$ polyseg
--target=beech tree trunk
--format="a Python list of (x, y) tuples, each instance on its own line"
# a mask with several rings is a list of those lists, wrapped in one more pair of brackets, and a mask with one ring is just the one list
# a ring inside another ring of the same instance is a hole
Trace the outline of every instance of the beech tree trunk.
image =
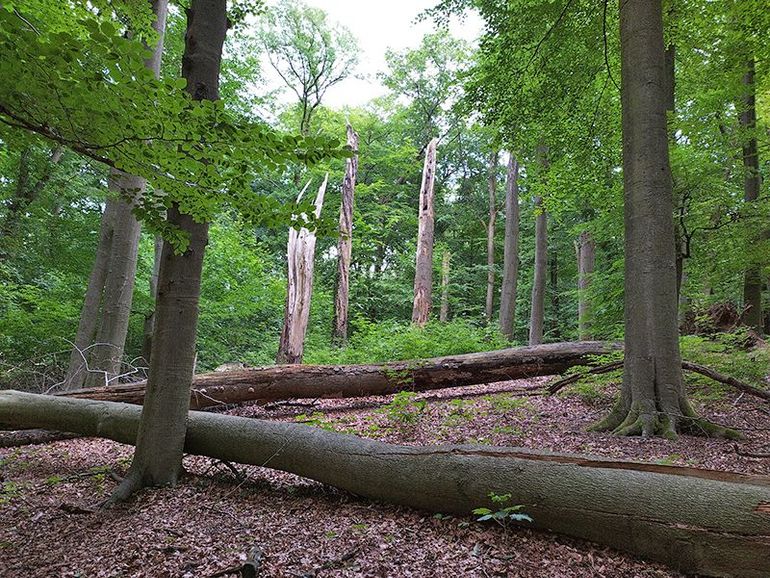
[(578, 238), (576, 245), (578, 266), (578, 318), (579, 340), (588, 340), (592, 339), (591, 307), (588, 297), (588, 293), (592, 276), (594, 272), (595, 264), (595, 244), (590, 232), (584, 230)]
[[(436, 512), (468, 515), (475, 507), (498, 507), (490, 502), (489, 493), (511, 494), (510, 504), (521, 504), (533, 520), (532, 527), (592, 541), (665, 563), (679, 571), (714, 576), (764, 577), (770, 573), (770, 484), (765, 477), (653, 464), (633, 463), (512, 448), (464, 445), (422, 446), (398, 446), (292, 423), (274, 422), (209, 413), (190, 412), (184, 450), (188, 453), (286, 471), (349, 491), (363, 497)], [(68, 399), (6, 391), (0, 393), (0, 424), (39, 427), (103, 437), (129, 445), (136, 437), (140, 409), (132, 405)]]
[(485, 317), (488, 324), (492, 322), (494, 303), (495, 279), (495, 232), (497, 212), (496, 187), (497, 179), (498, 152), (493, 150), (489, 157), (488, 178), (488, 212), (487, 235), (487, 287), (485, 309)]
[[(242, 369), (198, 375), (193, 380), (190, 407), (196, 409), (247, 401), (272, 401), (303, 398), (344, 398), (394, 394), (403, 390), (422, 391), (496, 382), (529, 377), (558, 374), (577, 365), (590, 365), (592, 356), (603, 355), (623, 348), (620, 344), (601, 342), (580, 342), (551, 344), (427, 359), (375, 364), (328, 366), (290, 365)], [(60, 396), (141, 404), (144, 396), (145, 382), (65, 392)]]
[(425, 152), (425, 159), (419, 201), (419, 211), (418, 232), (412, 322), (421, 327), (427, 323), (432, 305), (432, 283), (434, 228), (434, 185), (436, 165), (436, 150), (438, 139), (434, 138), (429, 143)]
[[(95, 340), (89, 352), (89, 370), (86, 376), (85, 385), (89, 387), (108, 384), (121, 374), (121, 368), (131, 309), (141, 228), (140, 224), (132, 212), (132, 205), (123, 200), (116, 200), (114, 213), (112, 219), (112, 240), (107, 274), (104, 282), (101, 313)], [(146, 182), (143, 178), (132, 176), (114, 169), (110, 171), (109, 188), (115, 194), (123, 197), (143, 194)]]
[[(310, 312), (312, 294), (316, 233), (302, 226), (298, 232), (293, 226), (289, 231), (287, 250), (288, 261), (287, 278), (287, 295), (284, 320), (277, 356), (277, 363), (300, 364), (304, 353), (304, 343)], [(328, 181), (328, 172), (318, 191), (315, 201), (315, 216), (319, 219)]]
[(63, 390), (77, 389), (83, 386), (89, 367), (88, 359), (89, 353), (89, 347), (93, 341), (98, 322), (103, 290), (108, 270), (113, 237), (113, 220), (116, 207), (115, 199), (108, 199), (102, 216), (96, 254), (79, 319), (79, 323), (70, 357), (68, 368), (62, 388)]
[(341, 192), (341, 202), (339, 224), (338, 255), (338, 262), (335, 299), (335, 309), (333, 339), (338, 345), (346, 342), (348, 334), (349, 283), (352, 248), (352, 231), (354, 196), (358, 164), (358, 135), (348, 123), (347, 128), (347, 143), (357, 154), (346, 161), (346, 170)]
[(529, 339), (529, 345), (535, 345), (542, 343), (544, 326), (545, 298), (545, 293), (547, 270), (547, 215), (541, 199), (538, 195), (535, 199), (536, 222), (534, 274), (531, 302), (531, 309)]
[[(146, 183), (144, 179), (111, 168), (109, 179), (109, 190), (115, 195), (108, 200), (110, 219), (109, 247), (101, 247), (101, 241), (107, 238), (100, 234), (100, 245), (97, 249), (97, 254), (81, 316), (81, 321), (72, 352), (65, 385), (69, 387), (94, 386), (108, 383), (121, 374), (121, 366), (131, 309), (141, 226), (132, 213), (133, 204), (125, 199), (138, 199), (144, 192)], [(145, 66), (159, 76), (168, 9), (167, 0), (151, 0), (152, 8), (155, 18), (153, 26), (159, 37), (151, 55), (145, 62)], [(95, 285), (101, 279), (101, 285)], [(104, 252), (107, 256), (104, 263)]]
[(152, 339), (155, 323), (155, 304), (157, 297), (158, 278), (163, 246), (163, 238), (156, 234), (154, 242), (154, 255), (153, 266), (149, 281), (149, 291), (153, 304), (153, 308), (146, 314), (144, 322), (143, 331), (142, 357), (148, 365), (151, 359), (152, 349)]
[[(740, 115), (741, 130), (745, 132), (747, 136), (742, 148), (744, 171), (744, 200), (748, 203), (753, 203), (758, 200), (760, 191), (761, 178), (756, 130), (756, 104), (755, 63), (753, 58), (747, 62), (747, 72), (743, 75), (742, 82), (744, 87), (743, 108)], [(743, 296), (745, 311), (742, 322), (761, 335), (763, 331), (762, 300), (762, 266), (750, 256), (750, 264), (744, 274)]]
[[(197, 223), (188, 215), (181, 213), (174, 203), (167, 211), (167, 220), (190, 236), (187, 251), (177, 255), (170, 243), (164, 243), (159, 274), (153, 352), (140, 422), (136, 434), (136, 448), (128, 474), (110, 499), (114, 502), (121, 501), (136, 490), (146, 486), (175, 485), (182, 470), (182, 456), (187, 424), (191, 383), (194, 370), (199, 298), (204, 251), (208, 241), (208, 223)], [(228, 25), (226, 0), (192, 0), (187, 16), (187, 27), (181, 75), (187, 80), (187, 90), (195, 100), (219, 100), (219, 78), (222, 50)]]
[(449, 292), (450, 270), (451, 253), (446, 248), (443, 253), (442, 262), (442, 272), (441, 295), (440, 322), (447, 322), (449, 315)]
[(500, 316), (499, 320), (501, 333), (507, 337), (509, 341), (513, 341), (515, 325), (515, 311), (517, 290), (519, 257), (518, 253), (519, 239), (519, 228), (518, 163), (516, 157), (511, 153), (509, 158), (507, 170), (505, 209), (505, 232), (503, 266), (503, 275), (501, 293)]
[(620, 398), (608, 417), (593, 427), (599, 430), (610, 430), (620, 435), (659, 435), (674, 439), (681, 430), (695, 434), (720, 435), (727, 432), (698, 419), (687, 400), (683, 385), (677, 321), (677, 298), (672, 183), (668, 152), (666, 80), (661, 0), (625, 0), (620, 6), (620, 29), (622, 60), (622, 114), (625, 238), (625, 356), (623, 381)]

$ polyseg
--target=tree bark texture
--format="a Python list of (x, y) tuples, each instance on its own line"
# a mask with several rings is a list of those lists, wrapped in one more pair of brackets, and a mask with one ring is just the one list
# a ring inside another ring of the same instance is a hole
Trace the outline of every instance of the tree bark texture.
[(591, 279), (595, 268), (595, 243), (591, 234), (589, 231), (584, 231), (578, 238), (576, 245), (578, 268), (578, 328), (580, 340), (592, 340), (591, 305), (589, 299), (589, 291)]
[(513, 341), (515, 325), (515, 312), (517, 292), (519, 257), (518, 253), (519, 241), (519, 223), (520, 219), (518, 189), (518, 163), (516, 157), (511, 153), (509, 158), (507, 170), (505, 209), (505, 230), (502, 285), (501, 290), (500, 317), (500, 332), (507, 337), (509, 341)]
[[(167, 220), (190, 237), (185, 253), (177, 254), (169, 243), (164, 242), (159, 273), (153, 351), (140, 421), (136, 435), (136, 448), (128, 474), (110, 500), (115, 502), (123, 500), (134, 491), (145, 486), (175, 485), (182, 470), (182, 456), (187, 424), (191, 383), (194, 371), (201, 278), (204, 254), (208, 239), (208, 223), (197, 223), (191, 216), (181, 213), (175, 203), (167, 210)], [(187, 89), (194, 100), (218, 100), (222, 50), (228, 25), (226, 0), (192, 0), (187, 16), (184, 54), (182, 60), (182, 75), (187, 81)]]
[(695, 415), (684, 393), (678, 336), (677, 301), (672, 182), (668, 149), (666, 79), (661, 0), (626, 0), (620, 8), (622, 67), (622, 113), (625, 247), (625, 357), (623, 381), (620, 398), (608, 417), (596, 425), (596, 429), (611, 430), (620, 435), (661, 435), (672, 438), (689, 425), (695, 425)]
[(423, 174), (419, 200), (419, 214), (418, 229), (412, 322), (419, 326), (424, 326), (428, 321), (432, 304), (432, 285), (434, 226), (434, 185), (436, 165), (436, 150), (438, 139), (433, 138), (426, 148)]
[(153, 266), (149, 281), (149, 291), (153, 304), (153, 308), (146, 314), (143, 327), (143, 333), (142, 356), (144, 360), (148, 365), (151, 359), (152, 349), (152, 339), (155, 323), (155, 303), (157, 299), (158, 278), (163, 247), (163, 238), (156, 234), (154, 242), (154, 253)]
[(352, 241), (354, 196), (358, 165), (358, 135), (348, 123), (347, 128), (347, 143), (356, 154), (346, 161), (346, 169), (341, 192), (341, 202), (339, 223), (338, 260), (335, 300), (335, 310), (333, 334), (333, 340), (338, 344), (342, 344), (347, 340), (348, 334), (349, 300), (350, 289), (349, 284), (352, 249)]
[(442, 260), (441, 296), (440, 319), (441, 322), (447, 322), (449, 315), (449, 292), (450, 270), (451, 254), (449, 250), (445, 249), (443, 253)]
[(535, 345), (542, 343), (543, 338), (545, 307), (545, 295), (547, 271), (547, 215), (541, 197), (537, 196), (535, 202), (536, 222), (534, 276), (531, 300), (531, 309), (529, 339), (529, 345)]
[(495, 279), (495, 235), (497, 212), (496, 188), (497, 182), (498, 152), (493, 150), (489, 157), (488, 176), (488, 209), (487, 236), (487, 287), (485, 307), (485, 319), (488, 324), (492, 322), (494, 305)]
[[(748, 203), (755, 203), (759, 198), (761, 179), (756, 131), (757, 125), (755, 71), (755, 63), (752, 59), (747, 62), (747, 70), (743, 76), (742, 80), (744, 91), (740, 121), (741, 130), (746, 133), (742, 151), (744, 170), (744, 200)], [(743, 297), (745, 311), (743, 317), (743, 323), (761, 335), (763, 331), (762, 302), (762, 266), (751, 257), (751, 249), (748, 249), (750, 264), (744, 274)]]
[[(604, 342), (580, 342), (551, 344), (494, 351), (398, 362), (342, 366), (294, 366), (290, 365), (243, 369), (198, 375), (193, 379), (190, 407), (196, 409), (249, 401), (264, 402), (299, 398), (345, 398), (392, 394), (403, 390), (422, 391), (556, 374), (576, 365), (590, 365), (592, 356), (602, 355), (621, 349), (623, 345)], [(145, 382), (65, 392), (61, 396), (141, 404), (144, 396)]]
[[(304, 351), (304, 342), (309, 319), (312, 294), (316, 237), (315, 231), (302, 227), (298, 230), (292, 226), (289, 231), (287, 250), (288, 261), (287, 278), (287, 295), (283, 327), (279, 343), (279, 348), (276, 359), (278, 363), (298, 364), (302, 362)], [(318, 191), (315, 201), (315, 216), (319, 219), (328, 182), (328, 172)]]
[(104, 285), (108, 272), (113, 236), (113, 219), (116, 208), (116, 203), (114, 199), (108, 199), (102, 216), (96, 254), (79, 319), (79, 323), (70, 357), (69, 363), (63, 386), (64, 390), (83, 388), (89, 367), (89, 347), (93, 342), (98, 323)]
[[(87, 294), (81, 314), (82, 333), (79, 327), (72, 353), (66, 383), (67, 387), (81, 387), (83, 383), (90, 386), (108, 383), (120, 375), (132, 301), (139, 241), (141, 230), (139, 223), (132, 213), (133, 203), (126, 199), (138, 199), (144, 192), (146, 184), (144, 179), (111, 168), (109, 179), (109, 190), (114, 196), (106, 202), (111, 205), (109, 225), (111, 229), (109, 248), (101, 247), (102, 235), (89, 285), (88, 292), (99, 291), (98, 298)], [(157, 41), (150, 57), (143, 63), (155, 76), (159, 76), (168, 9), (167, 0), (151, 0), (155, 20), (152, 25), (157, 34)], [(106, 274), (102, 271), (102, 254), (107, 251)], [(102, 277), (101, 286), (91, 286), (91, 280), (95, 283)]]
[[(770, 573), (770, 482), (767, 477), (681, 467), (614, 461), (590, 457), (539, 452), (517, 448), (462, 445), (424, 446), (398, 446), (292, 423), (274, 422), (209, 413), (189, 412), (185, 449), (188, 453), (286, 471), (349, 491), (362, 497), (436, 512), (469, 515), (474, 508), (490, 506), (489, 493), (511, 494), (511, 503), (524, 505), (524, 511), (533, 518), (532, 527), (592, 541), (664, 563), (679, 571), (714, 576), (764, 577)], [(136, 437), (140, 408), (125, 404), (59, 398), (9, 391), (0, 392), (0, 424), (71, 431), (130, 444)]]

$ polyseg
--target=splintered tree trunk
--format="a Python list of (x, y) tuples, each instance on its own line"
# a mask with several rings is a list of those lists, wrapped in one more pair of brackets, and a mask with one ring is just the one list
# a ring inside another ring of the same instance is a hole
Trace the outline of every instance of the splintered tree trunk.
[(440, 322), (447, 322), (449, 314), (449, 289), (451, 253), (445, 249), (443, 253), (442, 262), (441, 302), (440, 315)]
[(698, 419), (687, 400), (683, 385), (677, 322), (677, 301), (673, 214), (672, 181), (669, 163), (665, 89), (666, 83), (661, 0), (627, 0), (620, 5), (620, 29), (622, 60), (622, 108), (625, 244), (625, 357), (623, 382), (620, 398), (607, 418), (595, 425), (594, 429), (613, 431), (620, 435), (660, 435), (674, 439), (680, 431), (715, 435), (730, 435), (728, 431)]
[[(335, 298), (335, 309), (333, 339), (337, 344), (342, 344), (347, 340), (348, 332), (349, 288), (350, 267), (352, 251), (352, 230), (354, 195), (358, 164), (358, 158), (357, 154), (346, 161), (346, 170), (341, 193), (341, 202), (339, 224), (338, 255), (338, 265)], [(347, 128), (347, 143), (356, 154), (358, 150), (358, 135), (348, 123)]]
[(536, 221), (535, 246), (534, 278), (532, 291), (529, 342), (530, 346), (542, 343), (544, 325), (545, 293), (547, 269), (547, 216), (541, 197), (537, 196), (535, 200)]
[[(297, 474), (370, 499), (437, 512), (466, 516), (478, 507), (500, 508), (490, 501), (489, 494), (510, 495), (509, 504), (520, 504), (532, 520), (531, 527), (592, 541), (671, 565), (674, 570), (702, 575), (758, 578), (770, 575), (770, 484), (766, 477), (691, 468), (626, 462), (513, 448), (471, 445), (399, 446), (323, 430), (299, 424), (258, 420), (213, 413), (189, 412), (185, 452), (232, 462), (257, 465)], [(48, 428), (98, 436), (129, 444), (135, 439), (140, 412), (137, 407), (114, 403), (64, 399), (10, 391), (0, 392), (0, 424)]]
[[(748, 203), (755, 203), (759, 197), (761, 178), (756, 131), (756, 102), (755, 69), (754, 58), (747, 62), (747, 70), (742, 79), (745, 92), (743, 99), (743, 109), (740, 115), (740, 121), (741, 129), (746, 132), (747, 136), (742, 148), (744, 171), (744, 200)], [(762, 302), (762, 266), (752, 258), (749, 266), (744, 274), (743, 296), (745, 311), (743, 318), (743, 323), (761, 335), (763, 331)]]
[[(301, 364), (304, 351), (304, 342), (309, 319), (312, 294), (316, 233), (302, 226), (298, 232), (293, 226), (289, 231), (287, 250), (288, 259), (287, 282), (287, 295), (284, 320), (277, 356), (277, 363)], [(318, 191), (315, 201), (315, 216), (319, 219), (328, 181), (328, 172)]]
[[(156, 308), (156, 323), (152, 357), (141, 418), (136, 436), (136, 449), (128, 474), (110, 499), (116, 503), (143, 486), (175, 485), (182, 470), (182, 456), (185, 438), (192, 378), (194, 369), (199, 299), (203, 258), (208, 239), (208, 223), (197, 223), (188, 215), (180, 213), (177, 204), (168, 209), (167, 221), (189, 235), (189, 244), (184, 254), (176, 254), (170, 244), (164, 243), (160, 267)], [(219, 78), (222, 50), (228, 25), (226, 0), (192, 0), (187, 16), (187, 27), (181, 75), (187, 80), (187, 89), (195, 100), (219, 100)]]
[(421, 327), (425, 325), (428, 321), (432, 304), (432, 281), (434, 230), (434, 185), (436, 165), (436, 150), (438, 139), (433, 138), (428, 145), (425, 152), (425, 159), (419, 201), (418, 237), (417, 241), (412, 322)]
[(488, 213), (487, 236), (487, 286), (485, 310), (486, 323), (491, 323), (493, 314), (494, 302), (495, 280), (495, 231), (497, 212), (496, 187), (497, 179), (498, 152), (493, 150), (489, 157), (488, 178)]
[[(433, 358), (376, 364), (350, 365), (291, 365), (250, 368), (204, 374), (194, 377), (190, 406), (195, 409), (248, 401), (264, 402), (302, 398), (344, 398), (394, 394), (403, 391), (426, 391), (556, 374), (578, 365), (590, 365), (592, 358), (623, 349), (621, 344), (601, 342), (580, 342), (576, 343), (559, 343)], [(145, 382), (98, 388), (84, 389), (56, 394), (61, 396), (108, 401), (116, 401), (141, 404), (144, 396)]]
[[(101, 242), (105, 237), (101, 235), (97, 255), (81, 317), (81, 322), (73, 349), (65, 386), (79, 388), (84, 381), (91, 386), (108, 383), (120, 374), (121, 365), (131, 309), (139, 240), (141, 230), (140, 225), (132, 213), (132, 204), (124, 199), (131, 198), (136, 199), (142, 195), (146, 184), (144, 178), (128, 175), (115, 169), (110, 169), (109, 188), (118, 198), (108, 200), (108, 207), (112, 203), (110, 223), (109, 247), (102, 247)], [(151, 4), (155, 19), (153, 27), (158, 34), (158, 39), (150, 57), (143, 64), (156, 75), (159, 75), (168, 8), (167, 0), (153, 0)], [(106, 264), (102, 260), (102, 254), (107, 253)], [(95, 285), (100, 278), (102, 285)], [(101, 270), (102, 266), (106, 267), (106, 272)]]
[(501, 293), (500, 316), (500, 332), (507, 337), (509, 341), (513, 341), (515, 322), (515, 311), (517, 291), (519, 257), (518, 253), (519, 235), (518, 163), (515, 156), (511, 153), (508, 163), (506, 189), (505, 210), (505, 230), (503, 274)]
[(591, 309), (588, 294), (589, 288), (595, 265), (595, 243), (589, 231), (583, 231), (576, 242), (577, 259), (578, 263), (578, 327), (580, 340), (588, 340), (592, 339), (591, 315)]

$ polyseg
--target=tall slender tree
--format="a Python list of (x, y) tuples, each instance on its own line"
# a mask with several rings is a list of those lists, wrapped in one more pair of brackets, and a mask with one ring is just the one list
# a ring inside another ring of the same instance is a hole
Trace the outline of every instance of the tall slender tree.
[(434, 138), (429, 142), (425, 152), (425, 157), (422, 181), (419, 197), (419, 214), (414, 285), (414, 294), (412, 318), (412, 322), (419, 326), (424, 326), (428, 321), (432, 304), (432, 274), (433, 268), (434, 222), (434, 186), (436, 167), (436, 150), (438, 139)]
[(627, 0), (620, 3), (623, 157), (625, 243), (625, 356), (623, 382), (620, 397), (610, 414), (592, 429), (609, 430), (619, 435), (659, 435), (674, 439), (679, 431), (715, 435), (734, 435), (729, 431), (698, 418), (688, 402), (683, 386), (677, 320), (676, 270), (674, 248), (673, 203), (671, 172), (669, 166), (665, 58), (661, 0)]
[(489, 158), (488, 175), (488, 219), (486, 228), (487, 234), (487, 287), (485, 307), (485, 317), (488, 324), (492, 322), (494, 304), (495, 282), (495, 233), (497, 213), (497, 201), (496, 197), (497, 181), (498, 151), (494, 150), (490, 154)]
[(518, 173), (519, 168), (516, 157), (510, 153), (507, 169), (505, 208), (505, 230), (502, 285), (501, 290), (500, 319), (500, 330), (509, 340), (513, 340), (515, 325), (515, 312), (517, 292), (519, 257), (519, 222)]

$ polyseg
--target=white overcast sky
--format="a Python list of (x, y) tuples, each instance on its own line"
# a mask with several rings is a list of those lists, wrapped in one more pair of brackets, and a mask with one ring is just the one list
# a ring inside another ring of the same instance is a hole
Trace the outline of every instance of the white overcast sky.
[[(387, 49), (401, 50), (418, 46), (423, 36), (434, 30), (434, 22), (427, 20), (417, 23), (416, 18), (423, 11), (437, 4), (439, 0), (305, 0), (305, 4), (325, 10), (331, 22), (338, 22), (349, 29), (357, 39), (361, 50), (360, 62), (356, 74), (366, 76), (365, 80), (349, 78), (328, 90), (325, 100), (326, 106), (337, 108), (362, 105), (372, 99), (385, 93), (385, 89), (376, 78), (376, 74), (385, 68), (384, 56)], [(466, 16), (465, 21), (453, 20), (450, 26), (450, 34), (473, 43), (482, 33), (482, 21), (476, 14)], [(278, 87), (280, 82), (267, 64), (263, 69), (272, 86)], [(276, 1), (270, 0), (268, 6), (274, 5)], [(285, 98), (291, 100), (288, 94), (284, 94)]]

